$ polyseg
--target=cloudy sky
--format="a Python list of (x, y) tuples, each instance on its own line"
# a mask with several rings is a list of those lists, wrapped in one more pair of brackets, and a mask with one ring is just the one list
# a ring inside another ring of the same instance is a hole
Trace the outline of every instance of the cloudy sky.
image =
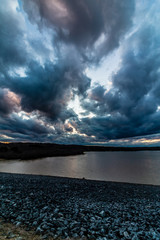
[(153, 0), (49, 0), (0, 0), (0, 136), (0, 141), (27, 141), (86, 144), (121, 145), (160, 145), (160, 30), (159, 26), (160, 18), (160, 0)]

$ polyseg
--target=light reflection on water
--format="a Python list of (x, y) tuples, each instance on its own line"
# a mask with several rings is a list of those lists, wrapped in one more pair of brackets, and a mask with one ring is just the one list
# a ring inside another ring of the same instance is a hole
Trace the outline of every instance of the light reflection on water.
[(80, 155), (64, 157), (55, 157), (45, 158), (34, 160), (21, 161), (17, 160), (0, 161), (0, 172), (20, 173), (59, 176), (78, 178), (94, 179), (98, 180), (115, 181), (121, 182), (140, 183), (160, 185), (160, 151), (142, 151), (138, 152), (89, 152), (84, 155)]

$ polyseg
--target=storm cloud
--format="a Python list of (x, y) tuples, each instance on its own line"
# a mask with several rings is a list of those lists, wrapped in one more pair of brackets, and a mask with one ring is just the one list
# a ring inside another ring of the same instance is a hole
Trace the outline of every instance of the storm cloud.
[[(158, 26), (160, 4), (156, 1), (152, 3), (133, 0), (59, 0), (27, 0), (6, 0), (4, 4), (0, 6), (0, 125), (0, 141), (32, 141), (68, 143), (106, 143), (116, 139), (140, 138), (146, 136), (150, 139), (152, 135), (159, 134), (160, 130), (160, 94), (160, 73), (159, 69), (160, 63), (159, 50), (160, 34)], [(118, 53), (120, 64), (116, 71), (111, 73), (110, 86), (106, 77), (106, 84), (101, 84), (100, 77), (96, 79), (97, 83), (88, 75), (88, 70), (98, 69), (105, 60), (107, 67), (109, 56), (114, 67), (113, 53)]]
[(121, 1), (115, 0), (93, 0), (82, 0), (78, 1), (70, 0), (63, 0), (57, 1), (45, 0), (47, 1), (39, 0), (34, 1), (32, 0), (27, 1), (22, 0), (24, 10), (26, 11), (31, 22), (36, 23), (41, 29), (44, 25), (52, 28), (55, 32), (54, 37), (58, 45), (61, 45), (61, 42), (65, 42), (67, 44), (74, 44), (81, 53), (84, 59), (89, 61), (93, 61), (100, 60), (103, 56), (107, 54), (119, 45), (120, 40), (124, 35), (132, 23), (132, 18), (134, 11), (134, 7), (135, 5), (133, 0), (129, 1), (125, 0)]
[(160, 115), (159, 108), (159, 88), (160, 74), (159, 70), (160, 62), (160, 58), (158, 53), (160, 38), (157, 30), (157, 26), (153, 20), (148, 25), (144, 24), (125, 41), (124, 49), (123, 53), (121, 66), (119, 70), (112, 78), (112, 87), (109, 91), (103, 86), (99, 85), (92, 89), (89, 94), (90, 101), (84, 101), (83, 105), (86, 110), (95, 114), (96, 116), (91, 119), (83, 119), (90, 127), (89, 134), (93, 135), (97, 132), (100, 137), (111, 139), (140, 136), (159, 133), (160, 127), (159, 119)]

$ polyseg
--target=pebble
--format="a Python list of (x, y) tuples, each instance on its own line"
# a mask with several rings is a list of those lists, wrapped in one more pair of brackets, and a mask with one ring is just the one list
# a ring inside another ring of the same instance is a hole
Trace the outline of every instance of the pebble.
[[(4, 218), (6, 222), (11, 222), (17, 226), (25, 225), (27, 229), (33, 229), (45, 239), (51, 237), (54, 239), (60, 237), (63, 239), (75, 238), (95, 240), (116, 240), (120, 239), (127, 240), (136, 240), (143, 239), (147, 240), (156, 239), (160, 239), (160, 230), (159, 226), (160, 220), (160, 187), (143, 185), (101, 182), (63, 178), (35, 176), (4, 174), (0, 172), (0, 218)], [(15, 237), (10, 231), (7, 237)], [(20, 236), (15, 240), (22, 240)]]
[(23, 240), (23, 238), (21, 237), (16, 237), (15, 240)]
[(102, 210), (99, 214), (101, 217), (105, 217), (105, 211)]

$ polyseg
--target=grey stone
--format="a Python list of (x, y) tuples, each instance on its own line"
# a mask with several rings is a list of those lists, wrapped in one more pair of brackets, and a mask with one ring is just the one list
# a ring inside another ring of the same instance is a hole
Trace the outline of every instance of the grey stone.
[(17, 222), (16, 225), (16, 227), (19, 227), (21, 224), (21, 222)]
[(42, 233), (43, 231), (39, 225), (36, 230), (36, 233)]
[(130, 239), (130, 237), (127, 231), (124, 231), (124, 236), (126, 239)]
[(98, 214), (102, 217), (106, 217), (104, 216), (106, 215), (104, 210), (103, 210)]

